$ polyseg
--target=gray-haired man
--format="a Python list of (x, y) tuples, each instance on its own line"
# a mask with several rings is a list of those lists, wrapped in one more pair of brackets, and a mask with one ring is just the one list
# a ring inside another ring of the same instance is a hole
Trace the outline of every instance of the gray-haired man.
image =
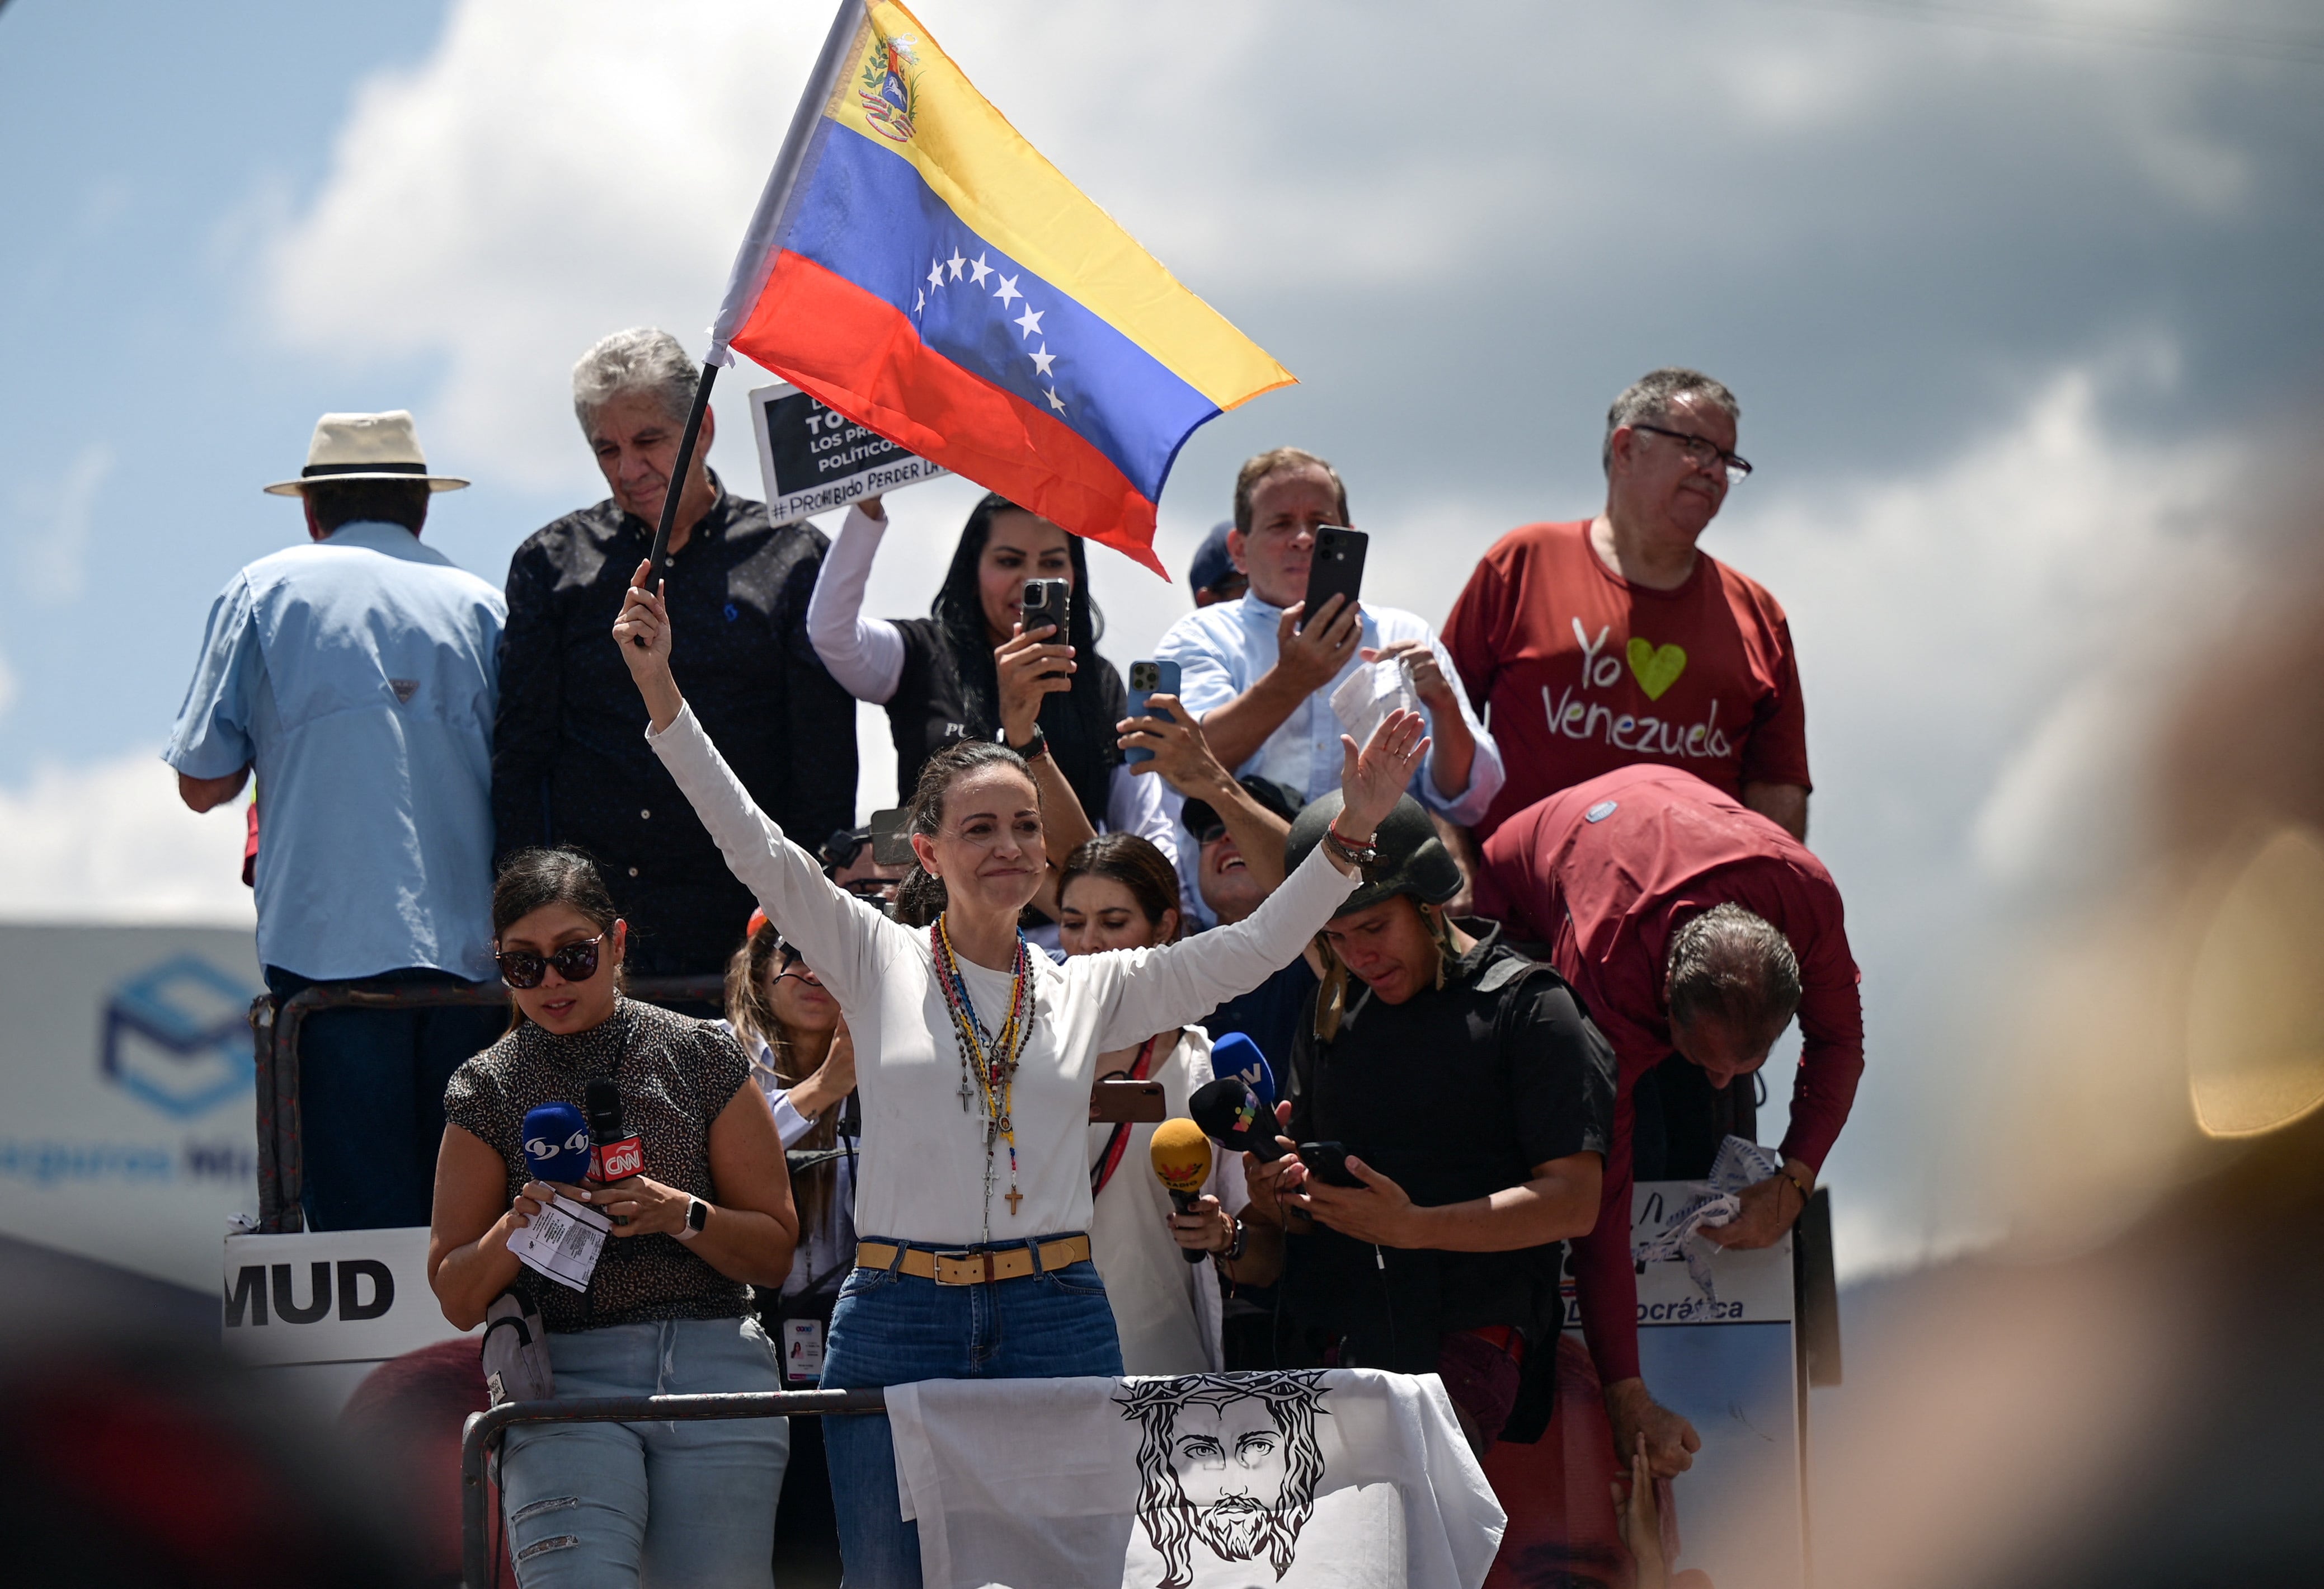
[(632, 577), (648, 554), (669, 489), (682, 493), (669, 545), (666, 593), (680, 639), (671, 663), (689, 702), (758, 804), (788, 833), (807, 842), (855, 824), (855, 703), (829, 677), (806, 639), (805, 608), (828, 541), (809, 525), (771, 526), (764, 504), (731, 495), (706, 465), (715, 419), (706, 412), (699, 449), (687, 478), (673, 485), (671, 473), (699, 369), (669, 333), (639, 328), (605, 337), (574, 368), (575, 411), (613, 495), (556, 521), (525, 540), (511, 561), (493, 758), (493, 803), (498, 854), (550, 842), (577, 844), (596, 856), (631, 931), (628, 965), (641, 975), (706, 975), (722, 969), (753, 903), (643, 740), (646, 715), (609, 636)]
[(1480, 715), (1487, 711), (1508, 774), (1476, 828), (1480, 841), (1536, 801), (1618, 767), (1649, 762), (1685, 769), (1803, 839), (1810, 789), (1802, 694), (1785, 614), (1765, 587), (1698, 550), (1697, 542), (1751, 466), (1735, 453), (1740, 406), (1729, 388), (1699, 371), (1667, 367), (1651, 372), (1620, 393), (1609, 408), (1600, 455), (1608, 483), (1605, 510), (1592, 520), (1526, 525), (1508, 533), (1480, 559), (1443, 626), (1443, 641)]

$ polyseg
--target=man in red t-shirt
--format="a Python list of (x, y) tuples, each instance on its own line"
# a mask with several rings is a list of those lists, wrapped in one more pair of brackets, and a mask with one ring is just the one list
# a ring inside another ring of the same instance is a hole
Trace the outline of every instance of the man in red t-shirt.
[(1509, 938), (1550, 945), (1550, 959), (1617, 1051), (1618, 1084), (1599, 1225), (1572, 1248), (1583, 1325), (1624, 1451), (1645, 1431), (1659, 1473), (1683, 1470), (1696, 1437), (1683, 1418), (1654, 1404), (1638, 1375), (1636, 1277), (1629, 1250), (1636, 1091), (1640, 1079), (1676, 1054), (1721, 1086), (1758, 1068), (1795, 1011), (1804, 1040), (1778, 1175), (1744, 1191), (1742, 1214), (1710, 1236), (1723, 1246), (1772, 1245), (1798, 1216), (1850, 1108), (1864, 1064), (1858, 975), (1846, 939), (1840, 895), (1825, 867), (1787, 832), (1690, 773), (1644, 764), (1596, 777), (1509, 818), (1485, 845), (1476, 895), (1480, 913), (1502, 920)]
[(1784, 611), (1763, 587), (1698, 550), (1695, 543), (1749, 466), (1734, 453), (1739, 405), (1724, 385), (1690, 369), (1658, 369), (1638, 381), (1611, 405), (1602, 457), (1609, 483), (1606, 510), (1593, 521), (1526, 525), (1501, 538), (1481, 559), (1452, 608), (1441, 636), (1480, 717), (1488, 712), (1508, 778), (1475, 830), (1480, 840), (1535, 801), (1614, 768), (1646, 761), (1686, 768), (1803, 839), (1810, 783), (1795, 658)]

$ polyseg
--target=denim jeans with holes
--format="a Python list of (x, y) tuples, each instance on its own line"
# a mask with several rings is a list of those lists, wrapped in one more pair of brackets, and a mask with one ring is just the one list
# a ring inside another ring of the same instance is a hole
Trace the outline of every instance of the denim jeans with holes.
[[(521, 1589), (635, 1589), (639, 1585), (684, 1585), (690, 1589), (766, 1589), (770, 1584), (774, 1516), (789, 1442), (786, 1419), (754, 1418), (641, 1424), (585, 1423), (520, 1425), (507, 1432), (502, 1465), (502, 1489), (509, 1549)], [(547, 1336), (558, 1399), (781, 1390), (776, 1353), (755, 1318), (634, 1324)]]
[[(821, 1385), (825, 1390), (881, 1387), (934, 1379), (995, 1379), (1120, 1375), (1123, 1368), (1111, 1307), (1095, 1265), (1085, 1261), (1056, 1271), (975, 1286), (952, 1287), (885, 1270), (854, 1269), (844, 1282), (832, 1321)], [(885, 1415), (840, 1415), (826, 1418), (824, 1431), (847, 1589), (915, 1589), (922, 1583), (917, 1527), (901, 1520), (890, 1427)]]

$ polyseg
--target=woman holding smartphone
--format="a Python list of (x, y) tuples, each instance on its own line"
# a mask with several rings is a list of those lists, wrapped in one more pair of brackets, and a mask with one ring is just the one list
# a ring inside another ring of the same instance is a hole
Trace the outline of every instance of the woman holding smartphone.
[[(975, 504), (927, 617), (885, 621), (861, 615), (866, 582), (888, 525), (880, 497), (867, 498), (852, 508), (822, 565), (807, 617), (810, 640), (834, 679), (858, 698), (886, 707), (898, 757), (899, 804), (908, 802), (927, 757), (959, 738), (998, 739), (1031, 760), (1042, 779), (1053, 869), (1093, 831), (1135, 831), (1176, 859), (1176, 828), (1154, 781), (1131, 777), (1116, 745), (1115, 723), (1126, 715), (1126, 695), (1119, 671), (1094, 650), (1104, 623), (1089, 588), (1084, 541), (994, 493)], [(1065, 633), (1038, 623), (1019, 625), (1025, 585), (1038, 578), (1067, 586)], [(1045, 914), (1056, 918), (1054, 873), (1037, 901)]]
[[(1061, 965), (1029, 950), (1017, 920), (1047, 874), (1043, 802), (1023, 758), (1004, 745), (970, 740), (927, 759), (908, 819), (916, 864), (899, 894), (928, 913), (926, 928), (906, 927), (844, 894), (752, 801), (701, 730), (669, 673), (669, 623), (659, 596), (633, 587), (613, 634), (650, 710), (649, 742), (784, 940), (798, 946), (838, 1002), (855, 1041), (862, 1127), (855, 1215), (861, 1241), (833, 1317), (823, 1382), (827, 1389), (883, 1386), (932, 1378), (1009, 1378), (1119, 1374), (1122, 1360), (1103, 1284), (1089, 1258), (1088, 1106), (1099, 1057), (1190, 1022), (1296, 956), (1351, 891), (1371, 849), (1372, 832), (1426, 752), (1421, 719), (1403, 712), (1383, 723), (1362, 751), (1344, 744), (1344, 810), (1337, 832), (1247, 920), (1181, 943), (1079, 956)], [(918, 1582), (918, 1532), (899, 1519), (890, 1436), (884, 1416), (835, 1418), (825, 1431), (847, 1573), (857, 1583), (906, 1585)]]

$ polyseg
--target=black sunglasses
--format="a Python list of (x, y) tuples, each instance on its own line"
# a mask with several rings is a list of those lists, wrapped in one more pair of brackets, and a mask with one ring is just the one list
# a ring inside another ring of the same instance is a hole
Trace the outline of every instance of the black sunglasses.
[(600, 946), (605, 935), (602, 933), (595, 938), (569, 943), (544, 956), (527, 951), (494, 951), (503, 981), (512, 989), (527, 990), (540, 986), (548, 968), (553, 966), (565, 982), (576, 983), (590, 981), (599, 969)]

